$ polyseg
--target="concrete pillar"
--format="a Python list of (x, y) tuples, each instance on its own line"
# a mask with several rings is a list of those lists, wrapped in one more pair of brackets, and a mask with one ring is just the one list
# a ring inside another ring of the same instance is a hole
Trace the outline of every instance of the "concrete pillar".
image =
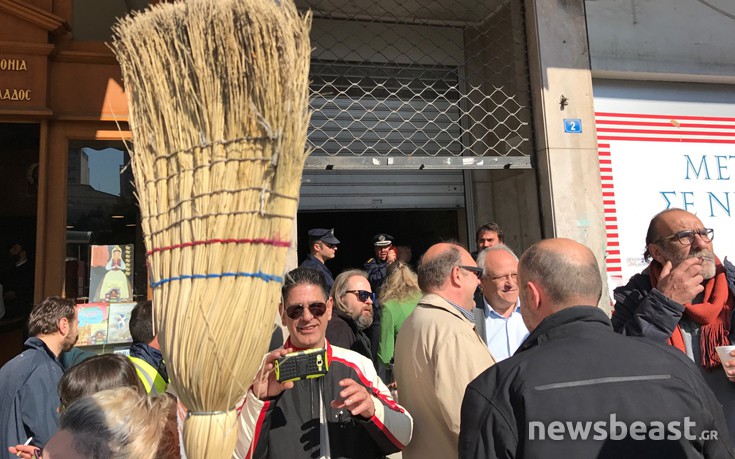
[[(609, 312), (610, 306), (607, 291), (605, 260), (605, 236), (602, 197), (594, 119), (593, 99), (584, 0), (525, 0), (529, 63), (536, 146), (536, 155), (541, 213), (544, 237), (564, 237), (573, 239), (589, 247), (598, 259), (603, 280), (603, 294), (599, 306)], [(565, 133), (565, 121), (575, 119), (581, 122), (581, 133)]]
[[(473, 182), (475, 197), (475, 227), (494, 221), (502, 228), (505, 234), (505, 243), (519, 256), (531, 245), (541, 239), (541, 226), (540, 222), (538, 196), (535, 171), (530, 169), (517, 170), (485, 170), (473, 172)], [(473, 238), (476, 227), (470, 231)]]
[[(465, 91), (468, 95), (467, 115), (464, 119), (472, 139), (483, 139), (471, 144), (471, 153), (476, 155), (497, 154), (513, 157), (533, 155), (533, 131), (528, 74), (523, 1), (504, 2), (485, 20), (465, 30), (465, 64), (467, 81)], [(504, 231), (506, 244), (519, 255), (529, 246), (541, 238), (541, 232), (536, 173), (533, 169), (497, 169), (493, 170), (474, 170), (469, 173), (471, 187), (467, 204), (474, 224), (468, 230), (471, 248), (475, 248), (474, 235), (478, 226), (491, 222), (497, 223)]]

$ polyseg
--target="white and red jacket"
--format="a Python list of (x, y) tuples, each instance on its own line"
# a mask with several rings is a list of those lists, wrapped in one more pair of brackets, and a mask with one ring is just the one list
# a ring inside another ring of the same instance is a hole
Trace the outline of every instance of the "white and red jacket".
[[(389, 390), (377, 375), (370, 360), (352, 351), (327, 344), (329, 371), (325, 377), (295, 382), (293, 389), (287, 390), (278, 396), (264, 401), (260, 400), (249, 389), (241, 408), (238, 426), (238, 438), (234, 458), (308, 459), (319, 458), (335, 459), (340, 458), (380, 458), (403, 449), (411, 439), (413, 428), (413, 420), (409, 413), (392, 399)], [(330, 401), (340, 398), (338, 394), (343, 388), (337, 383), (344, 378), (351, 378), (365, 387), (372, 396), (376, 412), (369, 420), (360, 416), (352, 417), (348, 410), (331, 408)]]

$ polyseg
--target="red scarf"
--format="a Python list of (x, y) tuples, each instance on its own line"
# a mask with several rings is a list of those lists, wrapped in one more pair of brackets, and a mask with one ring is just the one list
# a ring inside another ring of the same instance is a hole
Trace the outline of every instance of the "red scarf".
[[(697, 304), (685, 303), (684, 315), (701, 326), (700, 331), (701, 363), (703, 367), (710, 369), (718, 367), (721, 363), (715, 347), (729, 345), (729, 325), (730, 308), (728, 300), (729, 290), (725, 270), (719, 259), (716, 258), (716, 271), (714, 277), (706, 281), (704, 292), (703, 302)], [(681, 327), (678, 324), (667, 343), (686, 353)], [(652, 285), (656, 289), (662, 268), (661, 264), (656, 261), (652, 261), (649, 267), (649, 274)]]

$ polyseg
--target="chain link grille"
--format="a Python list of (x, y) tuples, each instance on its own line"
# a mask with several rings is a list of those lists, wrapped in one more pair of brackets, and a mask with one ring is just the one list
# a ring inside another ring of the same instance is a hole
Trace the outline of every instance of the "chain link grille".
[(529, 157), (532, 151), (530, 99), (522, 2), (511, 0), (435, 0), (417, 1), (379, 0), (296, 0), (299, 8), (313, 10), (312, 44), (314, 48), (311, 73), (313, 115), (308, 138), (313, 149), (312, 158), (339, 157), (451, 158), (468, 156), (498, 158)]

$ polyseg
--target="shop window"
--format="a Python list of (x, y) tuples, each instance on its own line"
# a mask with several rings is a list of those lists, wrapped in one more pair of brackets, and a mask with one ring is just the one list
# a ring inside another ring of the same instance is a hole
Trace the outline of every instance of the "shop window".
[(66, 294), (83, 302), (128, 302), (145, 299), (147, 290), (144, 246), (139, 223), (140, 217), (134, 194), (133, 176), (129, 166), (129, 155), (122, 142), (92, 141), (71, 141), (69, 145), (67, 181), (66, 274)]
[(150, 0), (73, 0), (72, 25), (72, 36), (75, 41), (110, 41), (112, 36), (112, 27), (117, 19), (137, 10), (145, 9), (149, 4)]

